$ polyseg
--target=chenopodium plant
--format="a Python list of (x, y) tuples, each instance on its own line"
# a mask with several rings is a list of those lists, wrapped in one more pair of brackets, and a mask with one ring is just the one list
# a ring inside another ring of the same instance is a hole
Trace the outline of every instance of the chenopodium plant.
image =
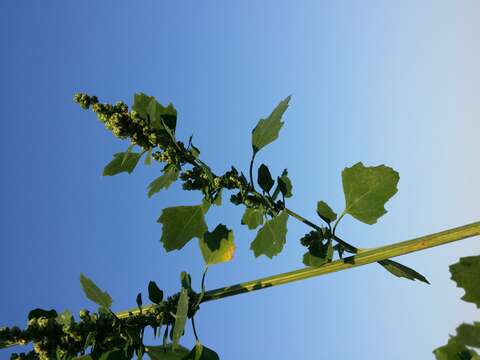
[[(471, 348), (480, 349), (480, 322), (475, 322), (472, 324), (461, 324), (456, 330), (456, 335), (451, 337), (446, 345), (433, 350), (437, 360), (480, 360), (480, 355)], [(480, 309), (480, 256), (470, 256), (461, 258), (459, 262), (450, 266), (451, 278), (456, 282), (457, 286), (464, 289), (465, 294), (462, 298), (464, 301), (473, 303)]]
[[(198, 204), (164, 208), (157, 221), (162, 225), (161, 243), (167, 252), (181, 249), (192, 240), (197, 240), (206, 265), (202, 278), (200, 293), (192, 290), (190, 274), (181, 273), (181, 291), (166, 298), (153, 280), (148, 286), (148, 297), (152, 304), (144, 307), (141, 293), (136, 296), (138, 311), (118, 315), (111, 311), (112, 300), (109, 294), (99, 289), (88, 277), (81, 275), (81, 285), (87, 297), (99, 305), (97, 313), (81, 310), (77, 321), (68, 310), (60, 314), (53, 310), (34, 309), (29, 313), (27, 328), (22, 330), (17, 327), (0, 329), (0, 347), (34, 342), (34, 350), (28, 353), (13, 354), (11, 359), (52, 359), (69, 360), (79, 356), (83, 359), (129, 359), (136, 355), (139, 359), (146, 353), (153, 359), (219, 359), (218, 355), (200, 342), (195, 329), (194, 317), (205, 295), (205, 276), (209, 266), (231, 260), (235, 251), (234, 231), (223, 223), (210, 228), (205, 221), (205, 214), (214, 206), (221, 206), (223, 192), (231, 191), (230, 202), (245, 209), (240, 222), (251, 230), (258, 229), (250, 247), (255, 257), (264, 256), (272, 258), (281, 252), (286, 241), (287, 225), (290, 218), (300, 221), (312, 229), (298, 241), (307, 249), (302, 260), (307, 267), (321, 267), (332, 261), (336, 255), (341, 259), (345, 253), (357, 254), (362, 251), (339, 237), (337, 227), (344, 216), (349, 215), (365, 224), (373, 224), (387, 212), (383, 206), (397, 191), (399, 174), (387, 165), (367, 166), (360, 162), (344, 169), (341, 173), (346, 206), (339, 215), (324, 201), (318, 201), (316, 209), (321, 225), (307, 219), (287, 207), (287, 200), (293, 196), (293, 186), (286, 169), (274, 177), (266, 164), (255, 167), (255, 159), (258, 152), (277, 139), (284, 123), (283, 116), (290, 102), (290, 96), (281, 101), (267, 117), (261, 119), (252, 131), (252, 155), (247, 176), (233, 166), (222, 175), (216, 174), (200, 157), (200, 151), (194, 144), (191, 136), (185, 144), (176, 138), (177, 112), (172, 104), (163, 107), (154, 97), (141, 93), (136, 93), (130, 110), (122, 101), (114, 105), (99, 102), (97, 97), (77, 93), (73, 99), (84, 109), (92, 109), (98, 118), (113, 135), (130, 143), (125, 151), (113, 155), (113, 159), (104, 168), (103, 175), (111, 176), (125, 172), (131, 174), (144, 156), (144, 165), (150, 165), (154, 162), (163, 164), (162, 174), (147, 186), (149, 198), (179, 180), (183, 182), (183, 190), (202, 192), (203, 200)], [(395, 276), (428, 283), (426, 278), (411, 268), (389, 259), (379, 260), (380, 265)], [(190, 351), (179, 345), (187, 319), (191, 319), (196, 344)], [(153, 327), (154, 335), (163, 337), (162, 346), (145, 346), (143, 340), (145, 327)]]

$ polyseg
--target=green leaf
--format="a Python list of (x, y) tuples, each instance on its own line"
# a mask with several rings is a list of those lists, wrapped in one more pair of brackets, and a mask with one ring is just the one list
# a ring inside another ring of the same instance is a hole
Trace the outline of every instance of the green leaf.
[(317, 213), (321, 219), (325, 221), (326, 223), (330, 223), (336, 220), (337, 216), (337, 215), (330, 207), (326, 202), (322, 201), (318, 201), (317, 204)]
[(292, 96), (289, 96), (280, 102), (277, 106), (272, 112), (268, 118), (264, 119), (260, 119), (256, 126), (252, 131), (252, 146), (254, 154), (258, 152), (258, 151), (278, 138), (279, 131), (283, 125), (282, 116), (288, 107), (288, 104)]
[(135, 93), (134, 96), (134, 101), (132, 106), (132, 110), (136, 111), (142, 118), (147, 119), (149, 115), (147, 109), (150, 102), (153, 98), (152, 96), (149, 96), (143, 93)]
[(183, 334), (187, 317), (189, 300), (188, 293), (188, 289), (182, 288), (178, 302), (175, 317), (175, 321), (172, 334), (172, 349), (174, 350), (177, 348), (179, 340)]
[(181, 284), (182, 288), (187, 289), (191, 289), (191, 278), (190, 274), (184, 271), (182, 271), (180, 275)]
[(277, 255), (281, 252), (286, 241), (287, 226), (288, 215), (286, 211), (282, 211), (279, 215), (268, 221), (265, 224), (258, 232), (254, 240), (251, 244), (250, 249), (254, 251), (255, 257), (262, 255), (264, 255), (270, 258)]
[(74, 320), (72, 315), (68, 310), (64, 310), (61, 314), (56, 317), (56, 322), (61, 325), (64, 326), (70, 326)]
[(274, 181), (268, 168), (266, 165), (263, 164), (259, 167), (258, 172), (258, 183), (261, 188), (266, 192), (268, 193), (274, 185)]
[(162, 346), (146, 346), (146, 352), (148, 356), (149, 356), (151, 360), (182, 360), (189, 354), (189, 350), (177, 344), (177, 348), (173, 351), (171, 344), (167, 344), (165, 348)]
[(150, 301), (156, 304), (160, 304), (162, 302), (163, 298), (163, 292), (157, 285), (154, 281), (150, 281), (148, 286), (148, 290), (149, 296)]
[(279, 189), (285, 198), (289, 198), (293, 196), (292, 191), (293, 186), (288, 176), (288, 172), (286, 168), (282, 173), (282, 174), (277, 180)]
[(181, 206), (165, 208), (157, 221), (163, 225), (161, 240), (166, 251), (179, 250), (194, 237), (201, 238), (208, 229), (204, 217), (204, 213), (202, 205), (195, 206)]
[(250, 230), (257, 228), (259, 225), (263, 224), (264, 219), (265, 211), (263, 207), (255, 208), (249, 208), (247, 207), (243, 216), (242, 215), (241, 224), (246, 225), (247, 225)]
[(464, 345), (473, 347), (480, 348), (480, 322), (476, 322), (473, 324), (465, 324), (460, 325), (457, 329), (457, 334), (456, 339)]
[(45, 310), (38, 308), (31, 310), (28, 315), (28, 320), (30, 320), (34, 318), (44, 317), (48, 319), (53, 319), (57, 317), (58, 315), (56, 311), (54, 309), (50, 310)]
[(104, 308), (109, 309), (112, 304), (112, 300), (110, 296), (107, 292), (104, 292), (96, 286), (96, 284), (90, 279), (82, 274), (80, 274), (80, 280), (82, 288), (87, 298)]
[(211, 265), (230, 261), (233, 257), (235, 249), (233, 231), (228, 229), (224, 224), (220, 224), (211, 232), (205, 232), (204, 236), (199, 241), (199, 245), (206, 265)]
[(388, 271), (395, 276), (405, 278), (411, 280), (418, 280), (428, 284), (430, 284), (426, 277), (425, 277), (416, 271), (404, 265), (388, 259), (377, 262), (381, 265)]
[(148, 197), (150, 197), (164, 188), (168, 188), (171, 184), (177, 180), (179, 175), (179, 169), (174, 165), (167, 165), (163, 171), (163, 174), (148, 185)]
[(124, 351), (119, 349), (115, 349), (102, 354), (99, 359), (100, 360), (129, 360), (126, 356)]
[(147, 110), (150, 120), (152, 126), (157, 129), (170, 130), (171, 134), (175, 132), (177, 117), (177, 113), (175, 109), (171, 103), (166, 107), (162, 106), (153, 96), (151, 99), (147, 107)]
[(106, 165), (103, 171), (103, 176), (112, 176), (124, 172), (131, 173), (136, 166), (142, 154), (143, 153), (127, 153), (123, 152), (114, 154), (114, 159), (110, 163)]
[(474, 351), (469, 349), (464, 345), (458, 342), (455, 338), (451, 338), (448, 343), (448, 344), (442, 347), (438, 348), (433, 351), (437, 360), (455, 360), (474, 359), (478, 359), (478, 354)]
[(303, 262), (306, 266), (317, 267), (324, 265), (326, 263), (331, 261), (333, 256), (333, 245), (331, 241), (328, 241), (324, 244), (321, 240), (317, 240), (309, 247), (309, 251), (303, 255)]
[(459, 262), (450, 266), (449, 268), (452, 276), (451, 278), (457, 283), (457, 286), (462, 288), (465, 290), (465, 294), (462, 298), (464, 301), (476, 304), (477, 308), (480, 308), (480, 256), (462, 257)]
[(218, 354), (214, 351), (203, 345), (198, 341), (197, 341), (195, 346), (191, 351), (183, 360), (219, 360), (219, 358)]
[(136, 299), (137, 306), (138, 306), (140, 310), (142, 309), (143, 301), (142, 302), (142, 297), (141, 293), (138, 293)]
[(152, 149), (149, 149), (146, 155), (144, 162), (144, 164), (148, 166), (151, 165), (152, 161)]
[(387, 212), (383, 206), (397, 191), (397, 186), (399, 179), (399, 174), (391, 168), (384, 165), (373, 167), (366, 167), (360, 162), (349, 168), (345, 168), (342, 173), (343, 190), (345, 195), (346, 205), (344, 212), (367, 224), (375, 224), (379, 218)]

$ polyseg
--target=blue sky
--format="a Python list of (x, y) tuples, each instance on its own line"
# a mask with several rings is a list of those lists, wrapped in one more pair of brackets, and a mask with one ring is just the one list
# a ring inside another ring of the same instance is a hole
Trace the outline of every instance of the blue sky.
[[(133, 174), (102, 178), (101, 171), (113, 154), (129, 146), (112, 137), (92, 115), (83, 111), (71, 101), (75, 91), (89, 92), (106, 101), (126, 100), (129, 104), (135, 91), (155, 95), (162, 103), (172, 101), (179, 111), (178, 132), (180, 139), (193, 135), (204, 159), (220, 174), (231, 165), (246, 171), (249, 162), (251, 129), (286, 95), (293, 96), (279, 139), (259, 154), (258, 163), (266, 162), (275, 174), (288, 167), (295, 191), (289, 207), (313, 219), (317, 199), (326, 201), (339, 212), (344, 204), (340, 174), (342, 169), (362, 160), (366, 165), (388, 164), (400, 172), (399, 192), (387, 205), (388, 213), (373, 227), (346, 217), (338, 232), (360, 248), (392, 243), (479, 220), (479, 129), (480, 45), (478, 41), (480, 5), (475, 1), (362, 1), (272, 1), (137, 2), (115, 1), (3, 1), (0, 5), (0, 116), (2, 169), (0, 215), (0, 325), (24, 324), (29, 310), (36, 307), (77, 310), (94, 307), (81, 293), (78, 273), (83, 272), (112, 294), (115, 311), (133, 307), (137, 291), (145, 291), (149, 280), (155, 280), (168, 294), (178, 290), (180, 271), (189, 271), (197, 285), (204, 265), (195, 241), (179, 252), (165, 253), (159, 241), (162, 228), (155, 222), (163, 207), (199, 203), (199, 194), (183, 192), (178, 184), (148, 200), (145, 186), (160, 173), (160, 167), (140, 167)], [(418, 270), (432, 282), (431, 286), (396, 278), (374, 265), (203, 305), (196, 321), (201, 340), (225, 359), (353, 358), (360, 359), (430, 359), (432, 349), (443, 344), (459, 323), (480, 319), (475, 306), (459, 301), (462, 293), (449, 278), (448, 266), (463, 256), (479, 254), (477, 238), (398, 258), (401, 262)], [(233, 262), (212, 267), (206, 282), (209, 289), (301, 267), (302, 248), (297, 240), (309, 229), (291, 219), (286, 247), (279, 257), (255, 259), (248, 247), (255, 233), (240, 226), (241, 209), (228, 203), (207, 215), (211, 227), (220, 221), (235, 229), (237, 252)], [(190, 328), (183, 343), (193, 345)]]

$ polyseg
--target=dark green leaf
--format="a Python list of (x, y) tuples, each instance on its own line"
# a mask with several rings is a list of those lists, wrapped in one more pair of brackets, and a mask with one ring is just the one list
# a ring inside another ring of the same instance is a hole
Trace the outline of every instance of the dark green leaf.
[(100, 356), (99, 360), (130, 360), (125, 356), (125, 352), (123, 350), (117, 349), (116, 350), (112, 350), (105, 353)]
[(138, 306), (141, 311), (143, 303), (142, 301), (142, 297), (141, 293), (138, 293), (136, 299), (137, 306)]
[(136, 111), (142, 118), (147, 119), (149, 115), (148, 112), (147, 108), (150, 102), (150, 101), (154, 98), (143, 93), (135, 93), (134, 96), (134, 102), (132, 106), (132, 110)]
[(480, 348), (480, 322), (476, 322), (473, 324), (465, 324), (460, 325), (457, 329), (457, 334), (456, 339), (461, 343), (467, 346), (475, 347), (476, 348)]
[(228, 229), (224, 224), (220, 224), (211, 232), (205, 232), (204, 236), (199, 241), (200, 248), (206, 265), (210, 265), (230, 261), (233, 257), (235, 249), (233, 231)]
[(324, 243), (320, 240), (316, 240), (309, 248), (308, 252), (304, 254), (303, 258), (303, 262), (306, 266), (317, 267), (324, 265), (326, 263), (331, 261), (333, 256), (333, 245), (331, 241)]
[(392, 274), (398, 277), (402, 277), (411, 280), (418, 280), (428, 284), (430, 284), (428, 280), (422, 275), (416, 271), (404, 265), (394, 261), (388, 259), (377, 262), (381, 265), (388, 271)]
[(82, 288), (87, 298), (99, 305), (109, 310), (112, 304), (112, 300), (110, 296), (107, 292), (104, 292), (96, 286), (94, 282), (90, 279), (82, 274), (80, 274), (80, 280)]
[(325, 221), (326, 223), (330, 223), (336, 220), (337, 216), (337, 215), (330, 207), (326, 202), (322, 201), (318, 201), (317, 204), (317, 213), (321, 219)]
[(156, 304), (160, 304), (162, 302), (163, 298), (163, 292), (157, 285), (154, 281), (150, 281), (148, 286), (149, 300)]
[(177, 344), (177, 348), (173, 351), (171, 344), (167, 344), (165, 348), (162, 346), (146, 346), (146, 352), (148, 356), (149, 356), (151, 360), (182, 360), (189, 354), (189, 350)]
[(175, 321), (172, 334), (172, 348), (174, 351), (177, 347), (179, 340), (183, 334), (187, 317), (188, 307), (189, 302), (188, 289), (182, 288), (179, 299), (175, 316)]
[(285, 198), (293, 197), (292, 190), (293, 187), (291, 181), (288, 176), (288, 171), (285, 169), (282, 173), (282, 174), (277, 180), (279, 189)]
[(44, 317), (49, 319), (53, 319), (57, 317), (58, 315), (56, 311), (52, 309), (53, 310), (45, 310), (38, 308), (31, 310), (28, 315), (28, 320), (30, 320), (34, 318)]
[(474, 303), (480, 309), (480, 256), (462, 257), (459, 262), (449, 266), (452, 277), (451, 277), (457, 284), (457, 286), (463, 288), (465, 291), (465, 295), (461, 298), (465, 301)]
[(247, 225), (250, 230), (257, 228), (259, 225), (263, 224), (264, 219), (265, 211), (262, 206), (258, 208), (246, 208), (245, 211), (244, 215), (242, 217), (241, 222), (243, 225)]
[(170, 131), (172, 135), (175, 131), (176, 126), (177, 114), (176, 110), (171, 103), (166, 107), (162, 106), (153, 96), (148, 104), (147, 110), (151, 124), (154, 128), (161, 130), (165, 130)]
[(167, 165), (163, 171), (163, 174), (148, 185), (148, 197), (150, 197), (164, 188), (167, 188), (174, 182), (178, 179), (179, 169), (174, 165)]
[(478, 354), (474, 351), (469, 349), (464, 345), (458, 342), (455, 338), (451, 338), (448, 343), (448, 344), (442, 347), (438, 348), (433, 351), (437, 360), (457, 360), (474, 359), (478, 359)]
[(191, 278), (190, 274), (184, 271), (182, 271), (180, 275), (180, 277), (182, 288), (187, 289), (191, 289)]
[(283, 125), (282, 116), (288, 107), (291, 96), (288, 96), (287, 98), (280, 102), (277, 106), (272, 112), (269, 117), (265, 119), (261, 119), (256, 126), (252, 131), (252, 144), (253, 152), (256, 153), (261, 149), (272, 142), (278, 138), (279, 131)]
[(131, 173), (136, 166), (142, 154), (143, 153), (129, 153), (127, 154), (123, 152), (114, 154), (114, 159), (104, 168), (103, 172), (103, 176), (112, 176), (124, 172)]
[(345, 213), (349, 214), (358, 220), (368, 224), (375, 224), (379, 218), (387, 212), (383, 206), (397, 191), (397, 186), (399, 179), (399, 174), (391, 168), (384, 165), (373, 167), (366, 167), (360, 162), (349, 168), (345, 168), (342, 173), (342, 180), (346, 203)]
[(258, 172), (258, 183), (261, 188), (266, 192), (268, 193), (271, 189), (273, 187), (274, 181), (268, 168), (266, 165), (263, 164), (259, 167)]
[(203, 345), (198, 341), (197, 341), (195, 346), (191, 351), (183, 360), (219, 360), (219, 357), (216, 352), (210, 349)]
[(286, 241), (287, 225), (288, 215), (286, 211), (282, 211), (279, 215), (268, 221), (264, 225), (258, 232), (254, 240), (251, 244), (250, 249), (254, 251), (255, 257), (262, 255), (265, 255), (270, 258), (277, 255), (281, 252)]
[(193, 238), (196, 237), (201, 238), (207, 229), (208, 229), (204, 218), (204, 211), (202, 205), (195, 206), (181, 206), (165, 208), (157, 221), (163, 225), (161, 240), (166, 251), (171, 251), (176, 249), (180, 249)]

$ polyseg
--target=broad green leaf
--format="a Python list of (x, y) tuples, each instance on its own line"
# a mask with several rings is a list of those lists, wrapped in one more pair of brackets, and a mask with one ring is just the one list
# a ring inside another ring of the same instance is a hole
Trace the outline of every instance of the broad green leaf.
[(330, 207), (326, 202), (322, 201), (318, 201), (317, 204), (317, 213), (321, 219), (325, 221), (326, 223), (330, 223), (336, 220), (337, 216), (337, 215)]
[(233, 257), (235, 249), (233, 231), (228, 229), (224, 224), (220, 224), (211, 232), (205, 232), (204, 236), (199, 239), (199, 245), (206, 265), (211, 265), (230, 261)]
[(162, 346), (146, 346), (146, 352), (148, 356), (149, 356), (151, 360), (182, 360), (189, 354), (189, 350), (177, 344), (176, 350), (172, 350), (171, 344), (167, 344), (165, 348)]
[(282, 173), (282, 174), (277, 180), (279, 188), (281, 192), (285, 198), (289, 198), (293, 196), (292, 191), (293, 186), (288, 176), (288, 172), (286, 168)]
[(148, 197), (150, 197), (164, 188), (168, 188), (171, 184), (177, 180), (179, 175), (179, 169), (174, 165), (167, 165), (163, 171), (163, 174), (148, 185)]
[(188, 289), (182, 288), (178, 302), (175, 317), (175, 321), (172, 334), (172, 349), (174, 350), (177, 348), (179, 340), (183, 334), (187, 317), (189, 302)]
[(150, 119), (151, 124), (154, 128), (159, 129), (170, 130), (172, 135), (175, 132), (177, 116), (176, 110), (171, 103), (166, 107), (162, 106), (153, 96), (147, 107), (147, 111)]
[(451, 338), (447, 345), (438, 348), (433, 351), (437, 360), (451, 360), (478, 359), (478, 354), (474, 351), (469, 349), (464, 345), (458, 342), (455, 338)]
[(103, 291), (99, 288), (96, 285), (92, 280), (80, 273), (80, 280), (82, 288), (87, 298), (99, 305), (109, 310), (112, 304), (112, 299), (108, 293)]
[(56, 311), (54, 309), (50, 310), (45, 310), (38, 308), (31, 310), (28, 315), (28, 320), (30, 320), (34, 318), (44, 317), (48, 319), (53, 319), (57, 317), (58, 315)]
[(157, 285), (154, 281), (150, 281), (148, 287), (149, 298), (153, 303), (158, 304), (162, 302), (163, 300), (163, 292)]
[(258, 180), (257, 180), (259, 185), (262, 189), (263, 190), (268, 193), (274, 185), (274, 181), (268, 168), (266, 165), (263, 164), (259, 167), (258, 172)]
[(286, 241), (287, 225), (288, 215), (286, 211), (282, 211), (281, 213), (272, 219), (267, 221), (264, 225), (258, 232), (254, 240), (251, 244), (250, 249), (254, 251), (255, 257), (262, 255), (264, 255), (270, 258), (277, 255), (281, 252)]
[(148, 166), (151, 165), (152, 161), (152, 149), (149, 149), (146, 155), (144, 162), (144, 164)]
[(388, 259), (377, 262), (381, 265), (388, 271), (395, 276), (405, 278), (411, 280), (418, 280), (428, 284), (430, 284), (428, 280), (422, 275), (416, 271), (404, 265)]
[(180, 206), (167, 208), (163, 209), (162, 214), (157, 221), (163, 225), (161, 240), (166, 251), (179, 250), (194, 237), (201, 238), (207, 229), (208, 229), (204, 218), (204, 211), (202, 205), (198, 205), (196, 206)]
[(464, 345), (473, 347), (480, 348), (480, 322), (476, 322), (473, 324), (465, 324), (460, 325), (457, 329), (457, 334), (456, 339)]
[(387, 212), (383, 206), (397, 191), (397, 186), (399, 179), (399, 174), (391, 168), (384, 165), (373, 167), (366, 167), (360, 162), (349, 168), (345, 168), (342, 173), (343, 190), (345, 195), (346, 205), (344, 212), (367, 224), (375, 224), (379, 218)]
[(216, 352), (203, 345), (198, 341), (197, 341), (195, 346), (191, 351), (183, 360), (219, 360), (219, 357)]
[(272, 112), (268, 118), (264, 119), (260, 119), (256, 126), (252, 131), (252, 145), (254, 154), (258, 152), (258, 151), (278, 138), (279, 131), (283, 125), (282, 116), (288, 107), (291, 96), (289, 96), (280, 102), (277, 106)]
[(68, 310), (64, 310), (61, 314), (56, 317), (56, 322), (61, 325), (67, 327), (71, 325), (74, 320), (72, 315)]
[(133, 153), (131, 152), (127, 154), (123, 152), (114, 154), (114, 159), (110, 163), (106, 165), (103, 171), (103, 176), (112, 176), (124, 172), (131, 173), (136, 166), (142, 154), (143, 153)]
[(143, 93), (135, 93), (134, 96), (134, 101), (132, 106), (132, 110), (136, 111), (142, 118), (147, 119), (149, 115), (147, 109), (150, 102), (153, 98), (152, 96), (149, 96)]
[(465, 301), (474, 303), (480, 309), (480, 256), (462, 257), (459, 262), (449, 266), (452, 277), (451, 277), (457, 284), (457, 286), (463, 288), (465, 291), (465, 295), (461, 298)]
[(264, 219), (265, 211), (262, 206), (258, 208), (246, 208), (245, 211), (244, 215), (242, 217), (241, 222), (243, 225), (247, 225), (250, 230), (257, 228), (259, 225), (263, 224)]
[(128, 156), (132, 151), (135, 145), (133, 144), (131, 145), (127, 148), (126, 152), (124, 152), (124, 157), (123, 155), (121, 166), (123, 166), (125, 162), (128, 157)]

